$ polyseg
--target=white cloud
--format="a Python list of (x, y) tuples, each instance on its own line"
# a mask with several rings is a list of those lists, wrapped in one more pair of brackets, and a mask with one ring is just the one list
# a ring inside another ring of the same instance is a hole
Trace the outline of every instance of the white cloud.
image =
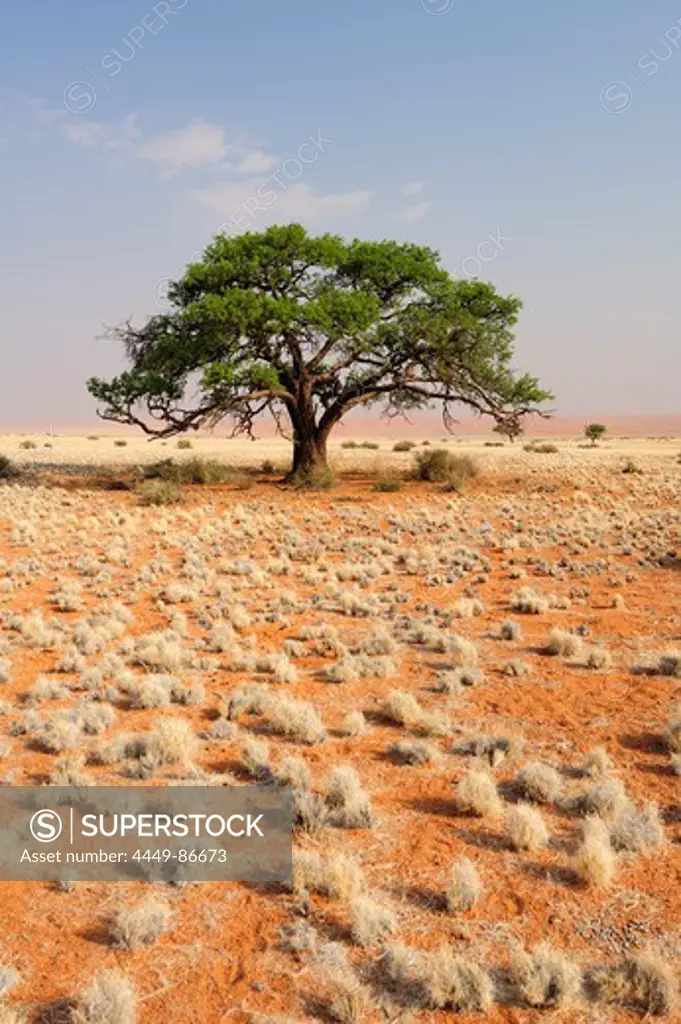
[(404, 222), (412, 222), (421, 218), (427, 213), (430, 208), (430, 202), (424, 202), (406, 207), (396, 213), (393, 219)]
[(366, 190), (356, 190), (347, 192), (322, 194), (316, 192), (306, 183), (288, 184), (280, 175), (278, 180), (283, 181), (283, 187), (271, 178), (265, 183), (259, 178), (238, 182), (222, 182), (192, 191), (191, 195), (194, 200), (211, 209), (218, 218), (225, 221), (236, 214), (243, 219), (234, 221), (244, 228), (257, 221), (261, 223), (268, 219), (314, 222), (341, 214), (352, 214), (360, 211), (368, 205), (373, 197), (373, 193)]
[(198, 120), (190, 123), (188, 127), (153, 136), (141, 144), (137, 154), (140, 159), (156, 163), (166, 170), (175, 170), (188, 167), (219, 164), (229, 155), (230, 147), (226, 142), (224, 129), (218, 125)]
[(415, 195), (422, 191), (425, 185), (425, 181), (412, 181), (404, 185), (402, 191), (404, 195), (409, 196)]
[(261, 150), (254, 150), (245, 157), (235, 168), (239, 173), (252, 174), (266, 173), (274, 168), (278, 162), (277, 157), (266, 153)]

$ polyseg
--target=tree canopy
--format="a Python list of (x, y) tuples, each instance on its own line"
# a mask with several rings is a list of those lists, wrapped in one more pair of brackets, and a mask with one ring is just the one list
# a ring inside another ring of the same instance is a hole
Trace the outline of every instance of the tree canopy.
[(535, 377), (513, 371), (513, 330), (522, 304), (517, 297), (499, 295), (491, 284), (475, 280), (453, 280), (430, 248), (390, 241), (346, 241), (334, 235), (310, 236), (301, 225), (292, 224), (234, 237), (218, 236), (169, 290), (170, 311), (151, 316), (140, 328), (127, 322), (112, 332), (124, 345), (129, 367), (112, 381), (90, 378), (87, 389), (100, 402), (99, 415), (106, 420), (136, 425), (150, 435), (164, 437), (230, 420), (233, 432), (251, 434), (260, 414), (271, 412), (278, 429), (293, 440), (293, 473), (305, 474), (326, 467), (326, 446), (331, 431), (353, 407), (378, 405), (390, 416), (440, 404), (446, 427), (452, 426), (457, 405), (461, 404), (511, 428), (551, 397)]

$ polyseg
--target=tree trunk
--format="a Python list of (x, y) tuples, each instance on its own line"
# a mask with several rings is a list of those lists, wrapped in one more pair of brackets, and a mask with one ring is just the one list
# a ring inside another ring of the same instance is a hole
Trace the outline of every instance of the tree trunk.
[(327, 436), (320, 436), (316, 429), (303, 434), (297, 433), (294, 438), (293, 461), (290, 477), (300, 477), (327, 472), (329, 468), (327, 456)]

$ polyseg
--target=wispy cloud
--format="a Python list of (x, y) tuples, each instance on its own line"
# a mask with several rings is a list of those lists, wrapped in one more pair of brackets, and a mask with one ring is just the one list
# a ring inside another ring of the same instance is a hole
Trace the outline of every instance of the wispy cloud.
[(139, 159), (154, 163), (164, 170), (171, 171), (208, 165), (219, 165), (231, 154), (236, 151), (236, 147), (228, 145), (224, 129), (219, 125), (195, 119), (186, 127), (154, 136), (141, 143), (137, 152)]
[(425, 181), (413, 181), (405, 184), (402, 189), (402, 193), (407, 196), (412, 196), (421, 192), (425, 185)]
[(367, 207), (374, 194), (367, 190), (356, 190), (345, 192), (319, 193), (306, 183), (284, 185), (279, 189), (268, 179), (253, 178), (245, 181), (223, 181), (191, 192), (191, 197), (197, 202), (213, 211), (219, 219), (232, 218), (236, 210), (242, 210), (242, 219), (233, 222), (235, 227), (248, 225), (249, 214), (253, 221), (276, 204), (276, 216), (278, 220), (298, 220), (311, 223), (336, 215), (357, 213)]
[(403, 208), (395, 213), (393, 219), (398, 221), (407, 222), (412, 222), (420, 219), (427, 214), (430, 208), (430, 202), (426, 201)]

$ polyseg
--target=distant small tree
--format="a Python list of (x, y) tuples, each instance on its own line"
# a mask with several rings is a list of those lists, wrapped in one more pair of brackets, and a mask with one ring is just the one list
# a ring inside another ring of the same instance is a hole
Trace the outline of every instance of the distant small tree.
[(598, 440), (599, 440), (604, 436), (607, 431), (607, 427), (605, 425), (597, 423), (590, 423), (585, 428), (585, 435), (591, 442), (592, 446), (596, 446)]
[(493, 428), (493, 432), (505, 438), (512, 443), (525, 432), (522, 422), (509, 420), (497, 423)]
[(327, 441), (333, 429), (353, 408), (380, 405), (389, 416), (439, 404), (447, 427), (453, 423), (453, 409), (459, 404), (511, 427), (552, 397), (533, 376), (514, 372), (513, 332), (522, 303), (516, 297), (499, 295), (490, 283), (452, 279), (432, 249), (389, 241), (350, 241), (332, 235), (310, 237), (302, 226), (293, 224), (235, 237), (217, 236), (203, 254), (169, 290), (170, 311), (150, 317), (139, 329), (128, 322), (113, 332), (124, 345), (129, 367), (113, 380), (89, 379), (87, 387), (100, 404), (99, 414), (105, 419), (138, 426), (148, 434), (165, 437), (231, 419), (234, 433), (250, 434), (260, 413), (270, 412), (279, 431), (293, 443), (292, 473), (298, 477), (327, 472)]

